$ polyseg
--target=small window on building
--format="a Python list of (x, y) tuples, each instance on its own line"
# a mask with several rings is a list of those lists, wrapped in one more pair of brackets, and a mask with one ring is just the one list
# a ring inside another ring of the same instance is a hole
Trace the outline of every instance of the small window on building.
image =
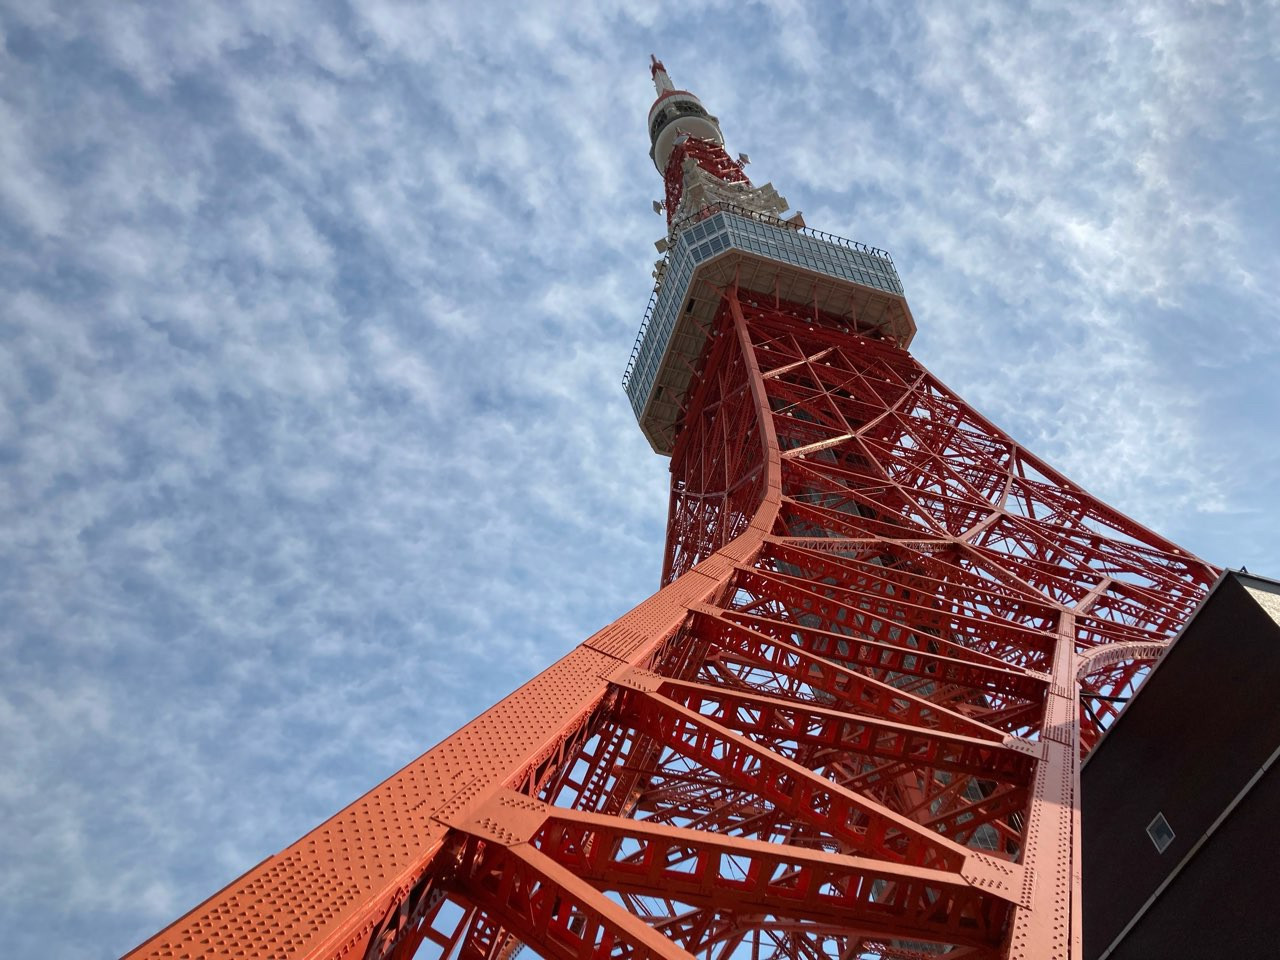
[(1173, 841), (1175, 835), (1167, 820), (1162, 813), (1158, 813), (1145, 830), (1159, 853), (1163, 853)]

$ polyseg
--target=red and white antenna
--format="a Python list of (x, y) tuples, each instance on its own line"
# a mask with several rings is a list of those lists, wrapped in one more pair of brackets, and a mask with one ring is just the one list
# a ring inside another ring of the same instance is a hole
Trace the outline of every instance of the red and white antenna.
[(670, 79), (662, 62), (657, 60), (656, 56), (651, 54), (651, 74), (653, 78), (656, 90), (660, 98), (666, 93), (675, 91), (674, 85)]
[(746, 155), (735, 161), (726, 151), (718, 118), (710, 114), (695, 94), (676, 88), (662, 62), (652, 55), (650, 67), (657, 97), (649, 112), (648, 119), (651, 147), (650, 155), (666, 186), (664, 202), (654, 204), (657, 210), (665, 209), (669, 228), (685, 221), (699, 210), (716, 203), (727, 203), (773, 217), (779, 217), (788, 207), (770, 183), (756, 188), (743, 171)]

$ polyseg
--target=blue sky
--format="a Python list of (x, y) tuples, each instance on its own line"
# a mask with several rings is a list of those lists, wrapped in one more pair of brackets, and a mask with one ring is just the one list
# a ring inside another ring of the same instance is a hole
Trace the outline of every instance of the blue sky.
[(1095, 493), (1215, 563), (1280, 575), (1277, 300), (1280, 288), (1280, 14), (1275, 3), (600, 3), (203, 2), (146, 4), (0, 0), (0, 725), (0, 930), (13, 957), (113, 958), (370, 787), (651, 591), (660, 571), (667, 473), (634, 424), (618, 383), (650, 290), (660, 182), (646, 155), (651, 50), (721, 118), (731, 150), (750, 152), (755, 181), (771, 180), (812, 225), (892, 251), (920, 328), (914, 352), (979, 409)]

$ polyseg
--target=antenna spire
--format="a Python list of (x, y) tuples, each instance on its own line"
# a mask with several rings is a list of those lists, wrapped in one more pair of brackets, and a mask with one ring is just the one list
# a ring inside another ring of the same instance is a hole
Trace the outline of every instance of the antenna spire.
[(657, 59), (655, 55), (651, 54), (651, 75), (657, 92), (660, 97), (665, 93), (670, 92), (675, 90), (674, 85), (670, 79), (662, 62)]

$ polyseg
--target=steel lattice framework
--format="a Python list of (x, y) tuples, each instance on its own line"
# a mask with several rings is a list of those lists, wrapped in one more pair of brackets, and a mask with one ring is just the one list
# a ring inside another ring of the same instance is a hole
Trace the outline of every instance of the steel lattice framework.
[(705, 957), (764, 960), (1076, 957), (1079, 951), (1078, 764), (1215, 579), (1218, 571), (1095, 499), (1002, 433), (923, 368), (885, 329), (782, 294), (745, 285), (741, 270), (691, 281), (705, 317), (671, 449), (673, 482), (662, 589), (393, 777), (139, 947), (130, 957), (444, 958), (503, 960), (526, 948), (549, 960)]

